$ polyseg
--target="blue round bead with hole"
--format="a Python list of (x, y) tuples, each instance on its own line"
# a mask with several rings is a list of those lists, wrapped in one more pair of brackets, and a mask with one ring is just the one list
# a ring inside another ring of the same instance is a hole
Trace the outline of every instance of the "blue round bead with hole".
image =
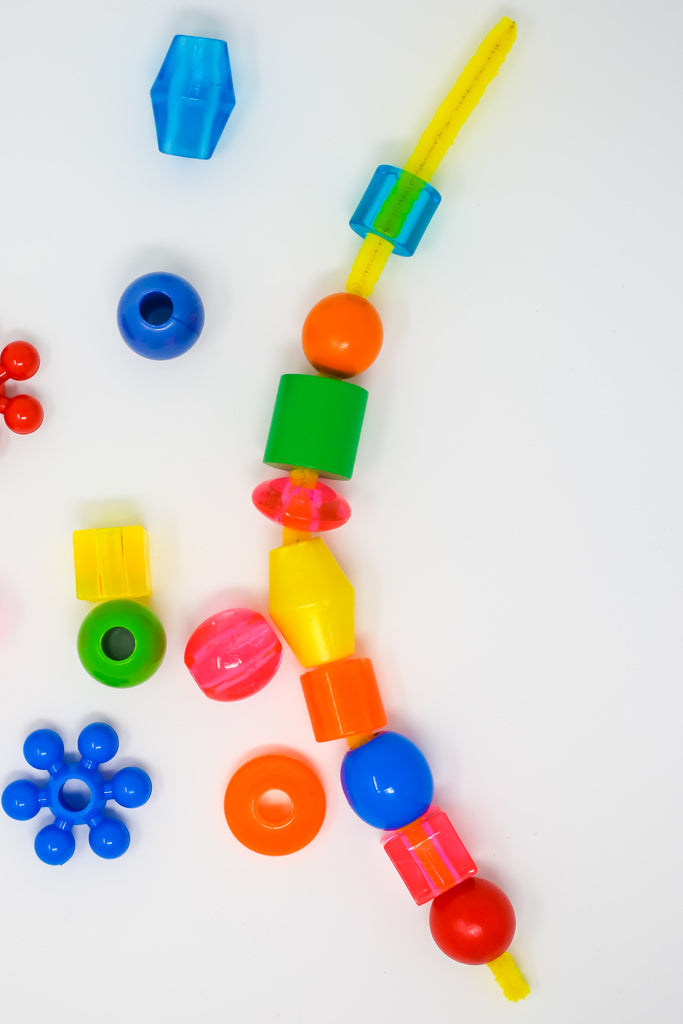
[(184, 354), (195, 344), (204, 326), (204, 308), (199, 293), (185, 280), (175, 274), (160, 272), (147, 274), (134, 280), (124, 291), (118, 304), (117, 321), (120, 332), (127, 345), (139, 355), (155, 360), (167, 360)]

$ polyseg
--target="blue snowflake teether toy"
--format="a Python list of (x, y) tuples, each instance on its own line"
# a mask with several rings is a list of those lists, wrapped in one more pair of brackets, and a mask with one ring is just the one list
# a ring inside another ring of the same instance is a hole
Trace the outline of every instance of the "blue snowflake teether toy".
[(2, 795), (2, 808), (14, 820), (28, 820), (34, 817), (45, 806), (54, 814), (54, 822), (42, 828), (36, 836), (34, 845), (37, 856), (46, 864), (61, 865), (70, 859), (75, 849), (74, 826), (84, 824), (90, 826), (89, 843), (94, 853), (103, 858), (112, 859), (121, 856), (129, 846), (130, 836), (125, 823), (104, 813), (109, 799), (126, 808), (140, 807), (149, 799), (152, 787), (150, 778), (143, 770), (133, 767), (122, 768), (110, 779), (105, 779), (99, 766), (115, 757), (119, 746), (118, 735), (112, 727), (104, 723), (92, 723), (83, 729), (78, 738), (80, 761), (64, 759), (64, 743), (57, 733), (46, 728), (32, 732), (25, 741), (23, 749), (25, 760), (34, 768), (48, 771), (50, 776), (43, 787), (26, 778), (7, 785)]

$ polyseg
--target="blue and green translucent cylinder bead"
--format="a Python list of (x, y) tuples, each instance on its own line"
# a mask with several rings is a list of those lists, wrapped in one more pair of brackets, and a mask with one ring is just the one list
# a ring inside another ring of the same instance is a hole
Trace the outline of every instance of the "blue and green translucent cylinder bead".
[(375, 172), (371, 181), (350, 221), (351, 228), (364, 239), (369, 233), (379, 236), (392, 244), (394, 253), (401, 256), (413, 255), (441, 200), (439, 192), (428, 183), (412, 173), (390, 165), (380, 165)]

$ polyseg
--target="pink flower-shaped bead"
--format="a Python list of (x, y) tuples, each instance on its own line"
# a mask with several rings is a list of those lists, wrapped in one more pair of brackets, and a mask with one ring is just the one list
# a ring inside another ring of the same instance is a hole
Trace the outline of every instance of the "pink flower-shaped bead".
[(261, 690), (275, 675), (282, 657), (282, 646), (274, 631), (262, 615), (249, 609), (235, 608), (220, 612), (202, 622), (192, 634), (185, 649), (185, 663), (193, 677), (206, 696), (219, 701), (232, 701), (245, 698)]

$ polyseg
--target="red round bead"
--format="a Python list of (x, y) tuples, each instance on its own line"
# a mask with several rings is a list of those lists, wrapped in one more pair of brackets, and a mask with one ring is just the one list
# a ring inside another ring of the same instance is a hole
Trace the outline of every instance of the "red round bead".
[(39, 354), (35, 347), (26, 341), (14, 341), (7, 345), (0, 354), (0, 364), (11, 379), (18, 381), (25, 381), (36, 373), (40, 364)]
[(8, 400), (4, 415), (5, 421), (10, 430), (18, 434), (28, 434), (37, 430), (43, 422), (43, 409), (39, 402), (31, 396), (25, 395), (16, 395)]
[(430, 912), (430, 928), (435, 942), (446, 955), (462, 963), (473, 965), (490, 963), (506, 951), (513, 939), (516, 923), (514, 910), (509, 900), (502, 890), (492, 883), (480, 877), (474, 877), (455, 886), (434, 899)]

